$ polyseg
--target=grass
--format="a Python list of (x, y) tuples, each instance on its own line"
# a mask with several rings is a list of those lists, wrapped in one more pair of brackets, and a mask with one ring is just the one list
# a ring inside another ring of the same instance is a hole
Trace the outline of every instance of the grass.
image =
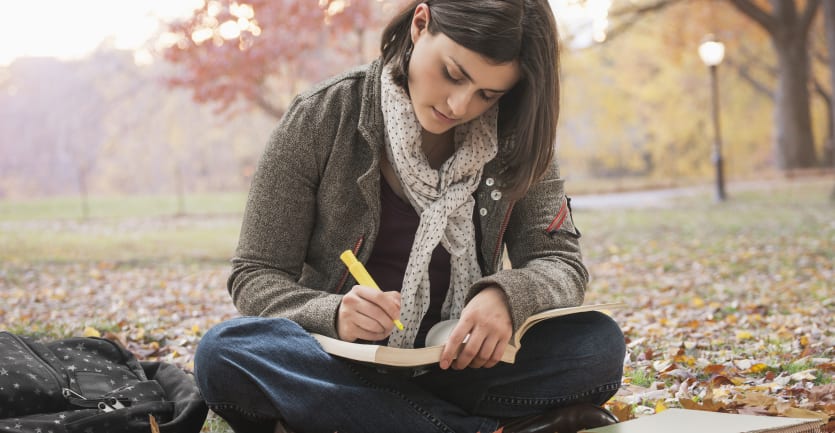
[(90, 200), (90, 219), (80, 219), (80, 206), (77, 198), (60, 197), (6, 201), (0, 201), (0, 261), (15, 263), (60, 263), (110, 261), (126, 262), (183, 261), (225, 261), (230, 257), (236, 244), (245, 197), (242, 193), (193, 194), (187, 198), (187, 215), (177, 216), (176, 196), (147, 196), (95, 197)]
[(37, 263), (42, 262), (61, 263), (107, 261), (130, 262), (181, 261), (224, 261), (230, 257), (234, 249), (240, 227), (240, 218), (222, 217), (205, 217), (199, 222), (192, 219), (179, 219), (168, 221), (158, 221), (148, 226), (138, 222), (125, 224), (117, 221), (102, 221), (80, 224), (0, 224), (0, 261), (14, 263)]
[[(89, 217), (94, 219), (107, 218), (134, 218), (172, 216), (178, 216), (178, 198), (172, 195), (138, 195), (136, 196), (94, 196), (89, 199)], [(82, 215), (82, 205), (79, 197), (52, 197), (47, 198), (0, 200), (0, 221), (21, 221), (67, 219), (80, 219)], [(185, 199), (185, 210), (187, 215), (219, 215), (238, 214), (242, 212), (245, 204), (246, 194), (241, 192), (232, 192), (228, 193), (204, 193), (188, 195)]]
[(629, 383), (639, 386), (644, 387), (649, 387), (655, 380), (655, 376), (651, 374), (645, 370), (641, 369), (637, 369), (631, 371), (625, 372), (625, 377), (629, 379)]

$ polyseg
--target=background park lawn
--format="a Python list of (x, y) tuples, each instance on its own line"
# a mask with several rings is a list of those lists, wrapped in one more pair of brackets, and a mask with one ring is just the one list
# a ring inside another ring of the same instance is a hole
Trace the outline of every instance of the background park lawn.
[[(630, 307), (612, 313), (625, 331), (628, 349), (623, 390), (608, 404), (621, 418), (644, 415), (669, 407), (699, 407), (710, 410), (826, 417), (835, 415), (835, 229), (835, 206), (828, 199), (833, 179), (779, 181), (743, 190), (729, 186), (730, 201), (717, 205), (708, 190), (669, 201), (669, 206), (646, 208), (585, 208), (583, 195), (573, 199), (575, 223), (583, 233), (581, 241), (592, 276), (587, 302), (624, 301)], [(80, 220), (80, 203), (73, 199), (44, 199), (25, 201), (0, 201), (0, 329), (52, 338), (73, 335), (102, 335), (119, 340), (141, 358), (173, 362), (187, 369), (193, 368), (192, 356), (201, 335), (211, 326), (236, 314), (224, 287), (246, 197), (242, 193), (187, 197), (185, 216), (178, 216), (174, 197), (92, 198), (89, 220)], [(205, 431), (227, 431), (223, 423), (210, 417)]]

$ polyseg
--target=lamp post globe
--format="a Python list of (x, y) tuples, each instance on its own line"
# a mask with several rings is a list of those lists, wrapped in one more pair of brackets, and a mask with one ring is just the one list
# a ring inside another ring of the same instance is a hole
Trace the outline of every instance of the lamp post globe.
[(716, 181), (716, 197), (717, 201), (721, 202), (726, 200), (722, 151), (722, 146), (720, 125), (719, 106), (718, 67), (724, 58), (725, 50), (724, 44), (716, 40), (712, 35), (708, 35), (699, 47), (698, 52), (701, 59), (709, 69), (711, 78), (712, 112), (714, 135), (712, 158), (715, 167)]
[(723, 43), (715, 40), (711, 35), (698, 47), (699, 56), (706, 66), (718, 66), (724, 60), (725, 48)]

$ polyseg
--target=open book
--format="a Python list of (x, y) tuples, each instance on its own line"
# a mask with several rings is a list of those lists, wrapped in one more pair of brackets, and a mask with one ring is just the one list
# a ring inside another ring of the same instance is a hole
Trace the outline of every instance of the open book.
[[(439, 322), (430, 329), (426, 338), (426, 348), (398, 348), (369, 344), (353, 343), (317, 334), (312, 334), (318, 341), (325, 351), (333, 355), (362, 362), (387, 365), (397, 367), (418, 367), (438, 363), (445, 343), (456, 324), (458, 319), (452, 319)], [(522, 323), (505, 350), (502, 361), (509, 363), (514, 363), (517, 351), (521, 348), (521, 340), (525, 332), (539, 322), (552, 318), (583, 312), (608, 310), (625, 306), (622, 302), (550, 309), (534, 314)]]
[(818, 419), (807, 419), (731, 414), (696, 410), (674, 409), (668, 409), (655, 415), (646, 416), (621, 423), (581, 431), (581, 433), (665, 433), (669, 432), (684, 433), (701, 433), (705, 432), (722, 433), (819, 433), (824, 422)]

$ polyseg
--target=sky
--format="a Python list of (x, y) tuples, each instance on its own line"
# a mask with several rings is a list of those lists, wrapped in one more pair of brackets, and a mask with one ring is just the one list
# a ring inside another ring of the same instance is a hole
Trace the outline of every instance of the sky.
[[(66, 59), (80, 58), (92, 52), (105, 41), (120, 49), (136, 50), (137, 62), (151, 62), (150, 53), (140, 48), (159, 32), (160, 21), (187, 16), (197, 7), (201, 6), (204, 0), (0, 0), (0, 66), (8, 65), (18, 56), (45, 56)], [(586, 8), (579, 6), (578, 0), (550, 0), (562, 24), (575, 29), (581, 36), (575, 39), (575, 44), (586, 44), (602, 35), (601, 25), (605, 27), (605, 15), (612, 0), (585, 0)]]
[(137, 49), (158, 32), (160, 20), (186, 16), (195, 8), (202, 4), (204, 0), (0, 0), (0, 66), (9, 64), (14, 58), (24, 56), (46, 56), (67, 59), (83, 57), (107, 40), (120, 49)]

